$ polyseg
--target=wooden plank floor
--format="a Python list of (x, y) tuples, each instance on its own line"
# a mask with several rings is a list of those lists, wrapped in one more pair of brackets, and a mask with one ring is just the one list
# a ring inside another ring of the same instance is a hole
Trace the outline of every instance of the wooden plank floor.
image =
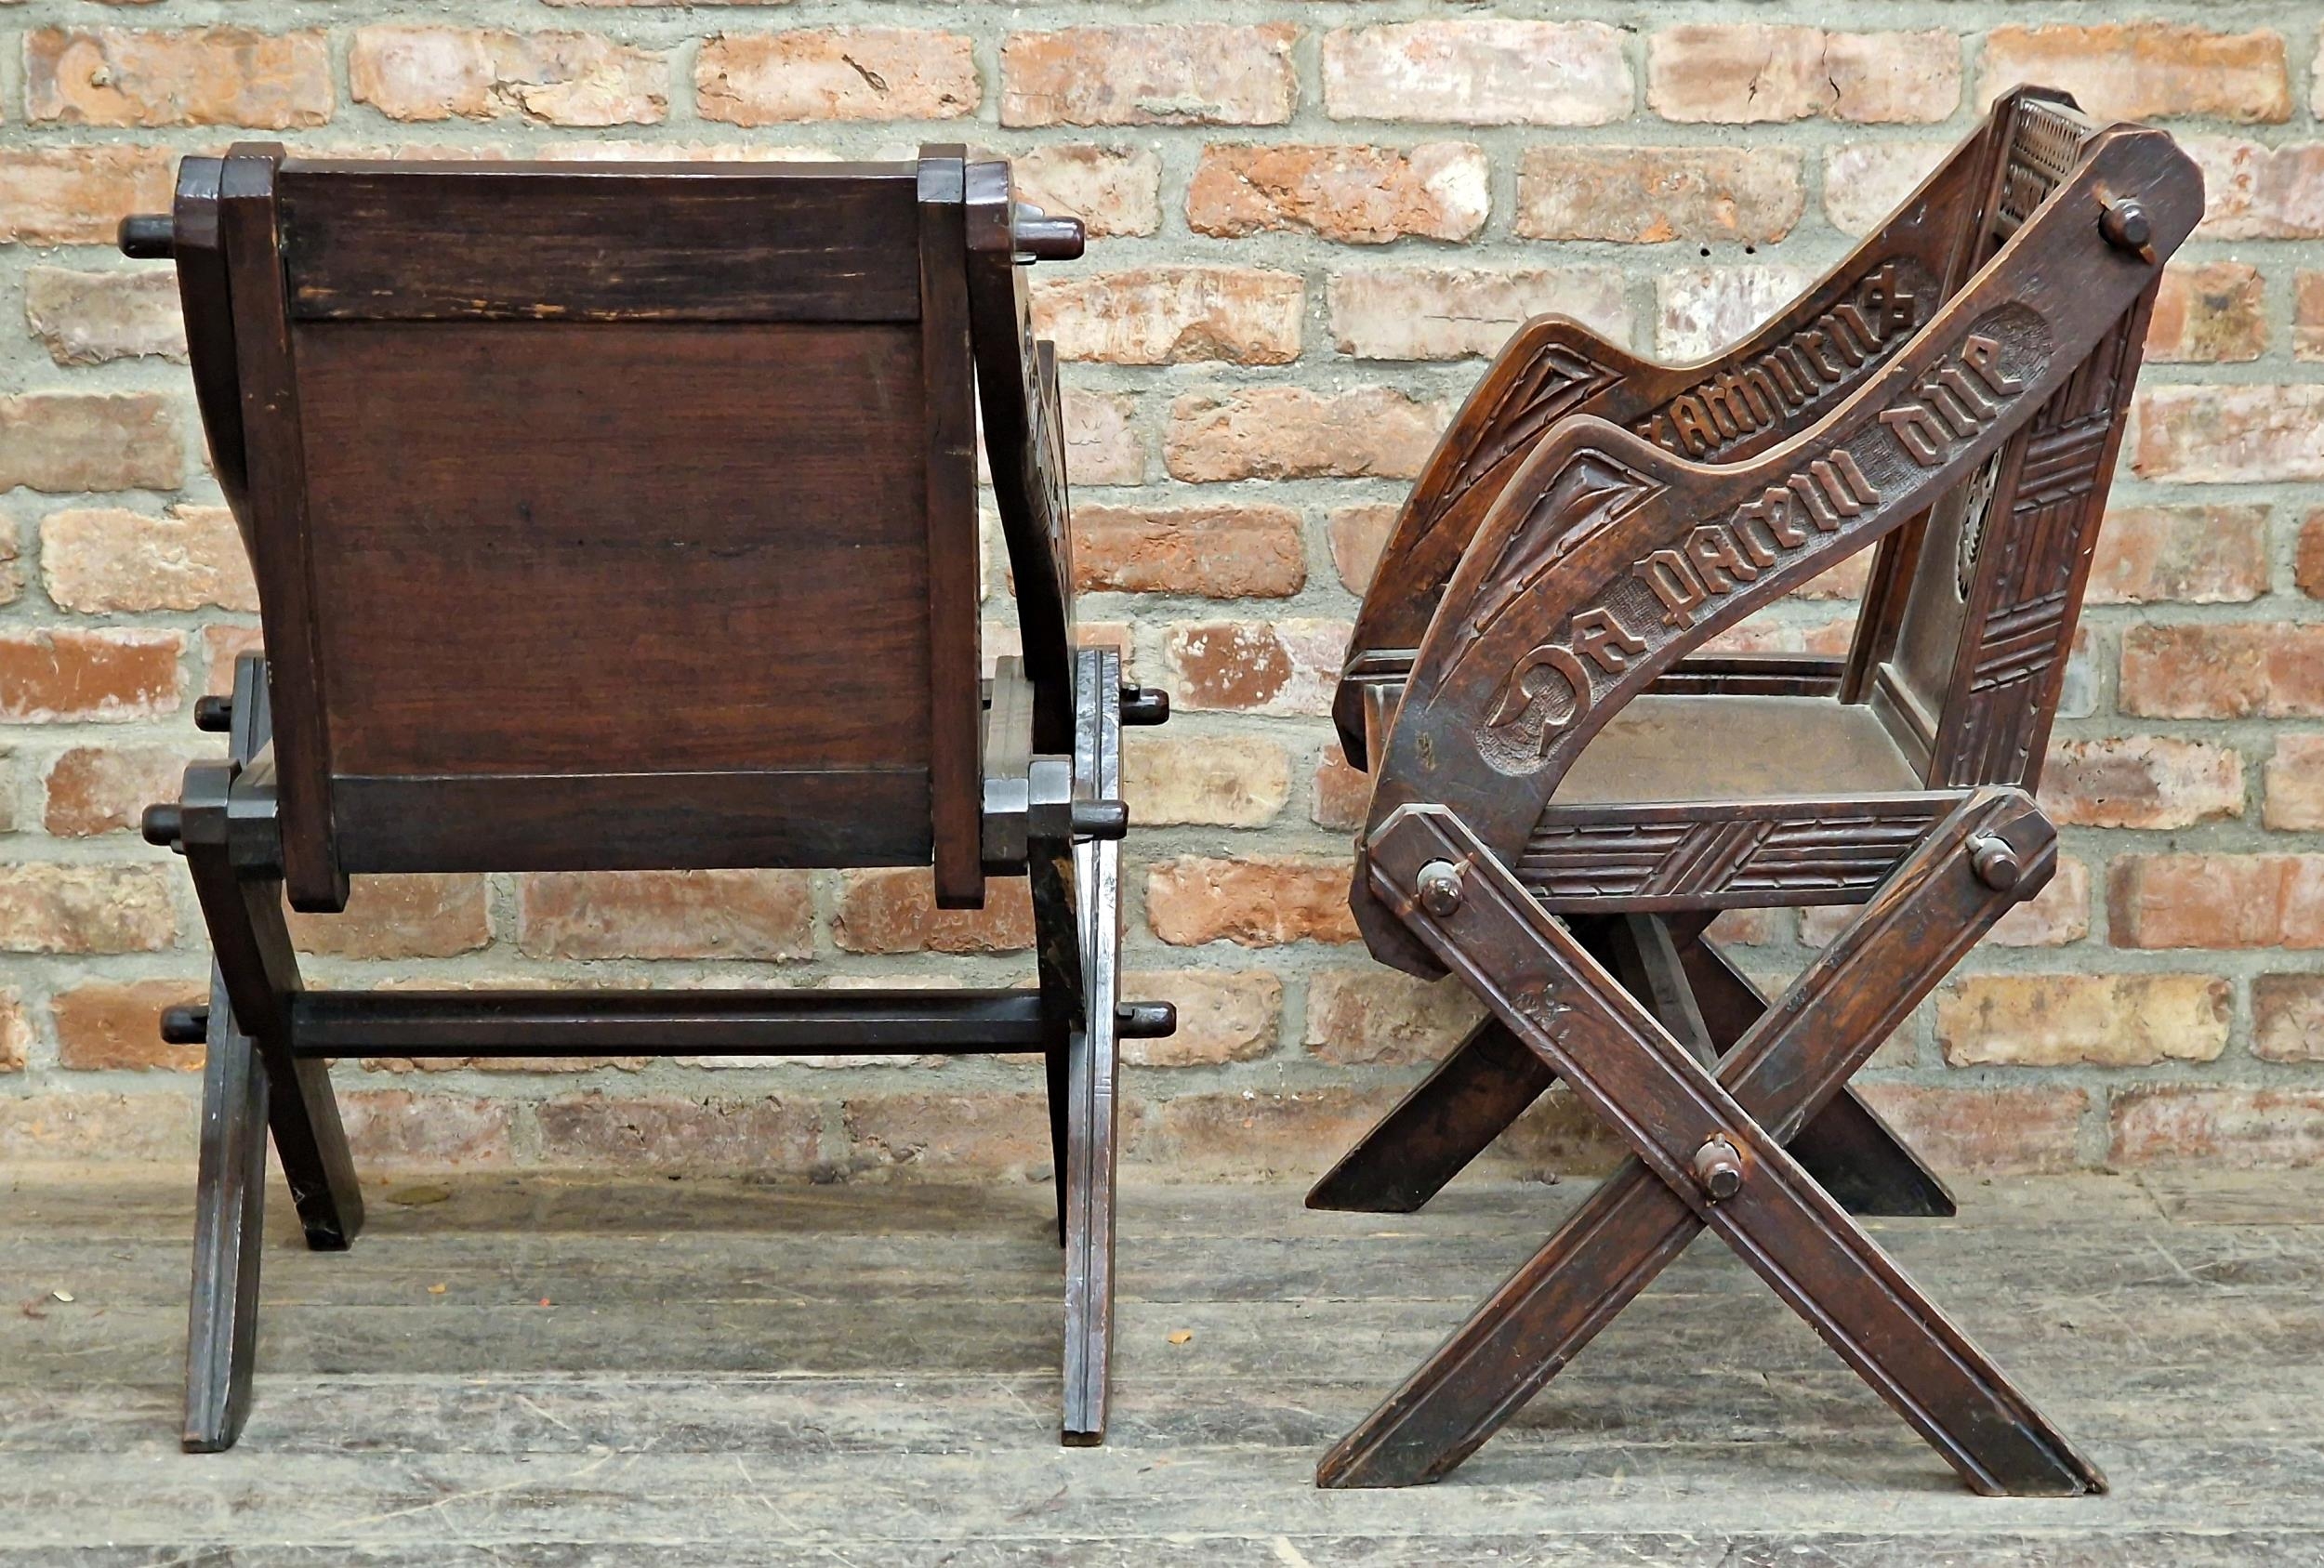
[(1446, 1483), (1406, 1492), (1318, 1493), (1314, 1461), (1569, 1211), (1582, 1188), (1460, 1185), (1414, 1218), (1309, 1214), (1288, 1187), (1129, 1187), (1122, 1204), (1120, 1338), (1113, 1441), (1098, 1451), (1055, 1445), (1060, 1318), (1048, 1187), (831, 1187), (474, 1174), (372, 1189), (373, 1225), (350, 1254), (304, 1253), (280, 1189), (271, 1195), (257, 1409), (237, 1451), (201, 1457), (177, 1452), (191, 1185), (14, 1174), (0, 1192), (0, 1564), (412, 1565), (1103, 1564), (1913, 1564), (2027, 1561), (2053, 1566), (2324, 1561), (2324, 1179), (2315, 1175), (1968, 1184), (1959, 1221), (1874, 1221), (1886, 1245), (2106, 1469), (2113, 1495), (2065, 1502), (1976, 1499), (1708, 1236), (1506, 1430)]

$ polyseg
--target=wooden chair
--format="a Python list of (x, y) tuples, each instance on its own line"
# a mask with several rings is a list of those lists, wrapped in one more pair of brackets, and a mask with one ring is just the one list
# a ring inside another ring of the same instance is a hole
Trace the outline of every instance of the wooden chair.
[[(1014, 202), (1008, 165), (939, 147), (900, 165), (411, 164), (303, 160), (253, 143), (182, 162), (173, 214), (124, 223), (130, 255), (175, 257), (212, 461), (255, 563), (267, 654), (241, 660), (231, 701), (204, 703), (197, 722), (230, 734), (228, 760), (191, 767), (181, 800), (148, 811), (145, 836), (185, 855), (216, 954), (211, 1002), (165, 1024), (208, 1046), (184, 1446), (231, 1445), (249, 1403), (267, 1127), (313, 1248), (347, 1247), (363, 1210), (324, 1063), (345, 1056), (1040, 1052), (1045, 1057), (1066, 1272), (1064, 1442), (1103, 1440), (1110, 1350), (1116, 1040), (1171, 1032), (1168, 1006), (1117, 1003), (1120, 725), (1166, 719), (1161, 693), (1122, 687), (1118, 653), (1076, 648), (1057, 385), (1050, 346), (1030, 337), (1021, 265), (1080, 254), (1081, 226)], [(352, 877), (375, 873), (930, 865), (940, 905), (980, 907), (988, 877), (1029, 876), (1038, 937), (1038, 986), (989, 991), (359, 992), (303, 988), (283, 910), (342, 911)], [(1024, 649), (981, 680), (976, 453), (978, 398)]]
[[(1418, 975), (1458, 974), (1490, 1016), (1310, 1194), (1315, 1207), (1416, 1209), (1558, 1077), (1627, 1141), (1634, 1156), (1379, 1409), (1323, 1458), (1319, 1484), (1381, 1487), (1440, 1479), (1477, 1448), (1705, 1227), (1714, 1230), (1980, 1492), (2065, 1495), (2103, 1489), (2103, 1479), (1846, 1213), (1949, 1213), (1951, 1199), (1845, 1086), (1851, 1075), (1991, 925), (2053, 875), (2055, 835), (2032, 800), (2161, 264), (2201, 215), (2200, 175), (2161, 132), (2092, 125), (2061, 94), (2016, 91), (1876, 236), (1766, 329), (1715, 362), (1673, 369), (1643, 364), (1564, 321), (1531, 323), (1491, 368), (1414, 492), (1367, 599), (1337, 707), (1343, 734), (1376, 779), (1351, 898), (1374, 955)], [(1866, 606), (1847, 658), (1703, 655), (1708, 639), (1877, 540)], [(1842, 903), (1864, 907), (1777, 1002), (1762, 997), (1702, 934), (1720, 909)]]

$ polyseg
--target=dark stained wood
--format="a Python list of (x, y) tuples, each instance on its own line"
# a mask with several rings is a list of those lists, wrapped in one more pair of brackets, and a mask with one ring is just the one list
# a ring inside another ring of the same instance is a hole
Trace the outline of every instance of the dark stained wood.
[(239, 523), (247, 524), (247, 470), (230, 282), (223, 244), (219, 196), (224, 161), (212, 158), (184, 159), (173, 204), (171, 254), (175, 260), (197, 402), (206, 437), (213, 472)]
[(915, 165), (378, 162), (290, 159), (281, 174), (292, 313), (300, 320), (627, 321), (912, 323), (921, 312)]

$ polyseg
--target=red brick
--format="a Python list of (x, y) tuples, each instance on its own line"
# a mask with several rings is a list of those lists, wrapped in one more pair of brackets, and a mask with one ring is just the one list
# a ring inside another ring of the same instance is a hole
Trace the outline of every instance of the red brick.
[(1572, 316), (1615, 342), (1628, 342), (1631, 326), (1625, 280), (1615, 269), (1591, 266), (1552, 269), (1496, 270), (1430, 267), (1381, 268), (1334, 273), (1327, 286), (1331, 328), (1339, 352), (1367, 360), (1428, 361), (1494, 355), (1524, 321), (1550, 312)]
[(1177, 1008), (1177, 1031), (1170, 1038), (1122, 1041), (1123, 1061), (1138, 1067), (1212, 1066), (1263, 1059), (1274, 1049), (1280, 1031), (1283, 990), (1281, 979), (1268, 971), (1173, 970), (1128, 971), (1121, 977), (1120, 995), (1128, 1000), (1169, 1002)]
[(204, 1045), (165, 1045), (159, 1034), (160, 1015), (166, 1007), (207, 1002), (207, 987), (197, 981), (153, 980), (125, 982), (94, 982), (58, 994), (49, 1005), (59, 1046), (59, 1066), (71, 1071), (200, 1071), (206, 1058)]
[(2274, 973), (2256, 976), (2251, 984), (2253, 1022), (2252, 1052), (2256, 1057), (2272, 1061), (2306, 1062), (2324, 1060), (2324, 975), (2310, 973)]
[(183, 481), (182, 438), (173, 404), (165, 396), (152, 392), (96, 393), (45, 392), (0, 398), (0, 490), (20, 486), (56, 493), (139, 489), (175, 490)]
[(1333, 30), (1322, 41), (1324, 107), (1332, 118), (1481, 125), (1598, 125), (1629, 117), (1636, 91), (1621, 30), (1599, 21), (1461, 19), (1422, 20)]
[(2144, 349), (2148, 362), (2238, 362), (2259, 359), (2267, 346), (2264, 282), (2257, 269), (2239, 262), (2217, 261), (2166, 267)]
[(2324, 831), (2324, 735), (2310, 733), (2282, 733), (2277, 736), (2274, 754), (2265, 765), (2263, 823), (2268, 829), (2281, 831)]
[(2303, 594), (2315, 599), (2324, 599), (2324, 507), (2310, 512), (2303, 522), (2297, 542), (2294, 567), (2295, 583)]
[(2304, 361), (2324, 360), (2324, 272), (2303, 270), (2295, 275), (2294, 310), (2291, 342), (2294, 358)]
[(1457, 242), (1474, 238), (1491, 210), (1487, 163), (1484, 151), (1472, 143), (1436, 142), (1402, 150), (1352, 145), (1214, 144), (1204, 149), (1187, 191), (1188, 225), (1197, 233), (1235, 238), (1265, 231), (1303, 230), (1333, 241), (1373, 244), (1413, 236)]
[(137, 827), (145, 806), (178, 798), (191, 754), (187, 748), (164, 745), (103, 746), (84, 744), (60, 753), (46, 776), (44, 826), (51, 836), (79, 838)]
[(701, 46), (693, 77), (702, 117), (746, 126), (823, 120), (940, 120), (973, 113), (983, 98), (971, 39), (958, 33), (894, 28), (859, 27), (713, 36)]
[(1221, 709), (1281, 714), (1326, 715), (1346, 649), (1349, 626), (1345, 622), (1293, 618), (1271, 622), (1177, 623), (1168, 627), (1163, 652), (1178, 704), (1190, 710)]
[(1393, 503), (1371, 503), (1336, 508), (1328, 515), (1327, 525), (1328, 544), (1335, 568), (1344, 587), (1359, 597), (1367, 593), (1402, 507)]
[(595, 1091), (550, 1099), (535, 1110), (543, 1161), (575, 1166), (630, 1166), (666, 1171), (807, 1173), (815, 1168), (821, 1153), (822, 1112), (815, 1104), (770, 1096), (747, 1100), (668, 1095), (615, 1097)]
[(1277, 816), (1288, 797), (1288, 758), (1275, 742), (1248, 737), (1190, 737), (1133, 735), (1126, 738), (1123, 763), (1123, 792), (1134, 827), (1182, 824), (1253, 827), (1265, 825)]
[(843, 1105), (851, 1172), (876, 1171), (891, 1175), (948, 1177), (963, 1172), (1026, 1176), (1053, 1173), (1053, 1153), (1044, 1096), (1035, 1093), (987, 1093), (970, 1094), (897, 1094), (852, 1097)]
[(1520, 173), (1515, 232), (1523, 238), (1655, 244), (1675, 240), (1768, 244), (1789, 235), (1804, 210), (1800, 154), (1781, 150), (1577, 146), (1533, 147), (1526, 151)]
[(1862, 235), (1874, 231), (1953, 151), (1950, 141), (1883, 141), (1848, 144), (1829, 149), (1824, 154), (1823, 200), (1827, 219), (1844, 235)]
[(812, 955), (813, 920), (812, 884), (804, 872), (706, 870), (546, 873), (525, 875), (518, 881), (517, 938), (520, 948), (533, 957), (586, 958), (689, 958), (799, 959)]
[[(33, 1041), (32, 1029), (23, 1006), (20, 992), (12, 987), (0, 988), (0, 1073), (21, 1073), (28, 1064)], [(0, 1138), (5, 1138), (5, 1132), (0, 1130)]]
[(228, 25), (178, 32), (113, 28), (37, 30), (23, 40), (27, 121), (109, 126), (231, 125), (276, 129), (315, 126), (329, 120), (334, 103), (327, 36), (318, 30), (274, 34)]
[(1050, 32), (1010, 33), (1002, 45), (1000, 124), (1010, 126), (1125, 125), (1279, 125), (1289, 120), (1298, 96), (1291, 50), (1299, 30), (1286, 22), (1254, 26), (1213, 24), (1151, 24), (1075, 27)]
[(161, 147), (67, 145), (0, 150), (0, 242), (36, 244), (114, 244), (121, 215), (170, 209), (177, 160), (174, 151)]
[(28, 326), (59, 365), (90, 365), (125, 358), (155, 357), (184, 361), (187, 349), (176, 281), (169, 270), (85, 271), (47, 266), (27, 268), (25, 275), (25, 314)]
[(2269, 30), (2226, 34), (2190, 24), (2144, 20), (2126, 24), (2000, 26), (1987, 32), (1979, 66), (1978, 104), (1987, 105), (2007, 86), (2031, 82), (2072, 92), (2084, 111), (2103, 120), (2204, 115), (2243, 124), (2285, 122), (2291, 112), (2284, 38)]
[(658, 124), (667, 117), (668, 64), (663, 56), (580, 32), (533, 33), (420, 26), (368, 26), (357, 30), (350, 46), (348, 65), (351, 97), (394, 120), (416, 121), (518, 119), (567, 126)]
[(1080, 217), (1089, 238), (1152, 235), (1160, 226), (1160, 159), (1151, 149), (1061, 143), (1029, 149), (1011, 158), (1016, 194), (1052, 214)]
[(64, 1093), (0, 1097), (0, 1158), (17, 1166), (31, 1162), (71, 1162), (79, 1172), (95, 1163), (163, 1163), (188, 1170), (198, 1154), (199, 1117), (192, 1113), (183, 1096), (170, 1094)]
[(1287, 597), (1300, 591), (1306, 579), (1300, 515), (1291, 508), (1275, 505), (1216, 503), (1184, 507), (1081, 506), (1074, 517), (1074, 569), (1080, 589), (1177, 594), (1217, 599)]
[(338, 1100), (350, 1145), (359, 1168), (372, 1172), (505, 1166), (512, 1162), (514, 1106), (507, 1102), (458, 1095), (423, 1095), (402, 1089), (357, 1089), (340, 1093)]
[(2324, 625), (2208, 622), (2189, 625), (2134, 625), (2124, 628), (2118, 705), (2125, 714), (2167, 718), (2314, 717), (2324, 713)]
[[(2087, 864), (2074, 857), (2061, 854), (2051, 880), (2032, 898), (2014, 907), (1990, 929), (1985, 940), (1994, 945), (2005, 947), (2057, 947), (2081, 940), (2089, 932), (2090, 880)], [(1802, 944), (1813, 949), (1825, 948), (1863, 912), (1860, 905), (1824, 905), (1801, 909), (1799, 937)], [(1770, 936), (1727, 939), (1766, 942)], [(1724, 931), (1712, 931), (1714, 940), (1726, 937)]]
[(1150, 865), (1145, 896), (1147, 917), (1155, 936), (1170, 945), (1190, 946), (1225, 939), (1244, 946), (1267, 946), (1308, 940), (1345, 943), (1359, 940), (1347, 903), (1349, 871), (1346, 858), (1268, 855), (1232, 860), (1183, 856)]
[(2074, 1169), (2084, 1164), (2079, 1153), (2079, 1127), (2090, 1101), (2084, 1090), (2070, 1087), (1964, 1088), (1891, 1082), (1867, 1082), (1856, 1087), (1865, 1099), (1916, 1150), (1942, 1171), (1988, 1175), (2051, 1173)]
[(123, 722), (171, 714), (178, 707), (183, 638), (177, 632), (144, 630), (82, 630), (30, 628), (0, 631), (0, 718), (12, 722)]
[(249, 626), (210, 626), (203, 628), (200, 639), (204, 653), (205, 676), (203, 695), (229, 695), (232, 693), (236, 661), (242, 652), (262, 651), (260, 627)]
[(1172, 477), (1194, 482), (1245, 479), (1344, 477), (1416, 478), (1447, 419), (1445, 408), (1384, 387), (1361, 387), (1331, 394), (1301, 387), (1261, 387), (1218, 394), (1191, 392), (1173, 401), (1165, 440), (1165, 463)]
[(1424, 982), (1382, 967), (1359, 969), (1324, 969), (1310, 979), (1304, 1042), (1309, 1052), (1324, 1061), (1345, 1066), (1414, 1066), (1443, 1060), (1484, 1016), (1483, 1006), (1455, 979)]
[(301, 952), (347, 958), (370, 959), (447, 957), (485, 946), (490, 941), (485, 878), (472, 874), (411, 874), (354, 878), (347, 909), (336, 915), (290, 915), (289, 919), (295, 946)]
[(2277, 147), (2222, 138), (2190, 136), (2180, 138), (2183, 149), (2198, 163), (2205, 178), (2205, 215), (2196, 235), (2206, 240), (2296, 239), (2324, 236), (2324, 145), (2305, 142)]
[(2324, 1164), (2324, 1091), (2230, 1087), (2154, 1086), (2118, 1092), (2110, 1110), (2109, 1165), (2199, 1164), (2215, 1168), (2285, 1169)]
[(2209, 1061), (2218, 1059), (2227, 1043), (2232, 1007), (2231, 988), (2225, 980), (2202, 975), (1991, 974), (1964, 977), (1939, 992), (1934, 1035), (1948, 1063), (1957, 1067), (1996, 1064), (2043, 1067), (2073, 1065), (2141, 1066), (2170, 1061)]
[(2266, 593), (2268, 586), (2267, 533), (2269, 507), (2258, 505), (2192, 505), (2110, 507), (2104, 520), (2088, 586), (2088, 602), (2097, 604), (2170, 601), (2202, 603), (2247, 601)]
[(934, 904), (932, 876), (926, 868), (886, 868), (849, 873), (832, 930), (838, 947), (846, 952), (891, 954), (928, 951), (960, 954), (1015, 952), (1033, 946), (1035, 934), (1028, 882), (1021, 878), (995, 878), (986, 883), (986, 906), (981, 911), (940, 910)]
[(1314, 770), (1311, 817), (1320, 826), (1335, 832), (1352, 833), (1362, 827), (1368, 811), (1373, 782), (1368, 774), (1352, 766), (1334, 743), (1327, 743)]
[(177, 932), (172, 889), (176, 867), (165, 864), (56, 863), (33, 862), (0, 866), (0, 952), (54, 954), (113, 954), (158, 951), (172, 945)]
[(72, 508), (49, 513), (40, 520), (41, 566), (49, 598), (62, 609), (93, 614), (218, 607), (253, 613), (258, 608), (257, 591), (241, 535), (230, 510), (224, 507), (179, 506), (158, 517), (119, 507)]
[(1752, 24), (1687, 24), (1657, 30), (1649, 40), (1647, 102), (1656, 112), (1670, 121), (1742, 124), (1793, 121), (1817, 116), (1861, 123), (1937, 123), (1950, 118), (1961, 99), (1960, 41), (1948, 31), (1862, 33), (1830, 33), (1817, 28)]
[(1054, 339), (1061, 359), (1142, 364), (1213, 361), (1265, 364), (1287, 363), (1299, 357), (1305, 287), (1298, 274), (1260, 269), (1202, 266), (1162, 266), (1037, 280), (1031, 292), (1037, 331)]
[(1145, 481), (1148, 466), (1145, 443), (1135, 425), (1136, 398), (1129, 395), (1067, 389), (1063, 393), (1062, 407), (1067, 469), (1073, 485), (1142, 484)]
[(2050, 748), (2039, 794), (2041, 803), (2055, 822), (2070, 825), (2158, 829), (2187, 827), (2203, 821), (2241, 816), (2244, 797), (2241, 755), (2230, 746), (2150, 735), (2133, 735), (2089, 740), (2056, 740)]
[(1148, 1115), (1125, 1119), (1125, 1159), (1164, 1170), (1174, 1180), (1226, 1179), (1248, 1180), (1287, 1177), (1311, 1178), (1326, 1170), (1393, 1107), (1398, 1096), (1393, 1088), (1328, 1088), (1297, 1090), (1270, 1088), (1175, 1095), (1153, 1103)]
[(2324, 855), (2188, 854), (2123, 855), (2110, 866), (2108, 903), (2112, 942), (2123, 948), (2244, 948), (2279, 946), (2304, 950), (2324, 946)]
[(1814, 274), (1793, 267), (1742, 266), (1662, 269), (1656, 277), (1657, 353), (1670, 361), (1686, 361), (1713, 355), (1750, 335), (1776, 312), (1789, 306), (1814, 280)]

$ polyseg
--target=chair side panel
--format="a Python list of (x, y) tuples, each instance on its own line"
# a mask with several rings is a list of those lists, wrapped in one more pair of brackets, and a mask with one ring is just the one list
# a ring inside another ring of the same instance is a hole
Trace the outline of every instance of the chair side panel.
[(925, 456), (920, 337), (916, 325), (302, 323), (298, 341), (323, 664), (337, 774), (375, 778), (671, 774), (668, 810), (684, 811), (684, 773), (926, 769), (930, 714)]

